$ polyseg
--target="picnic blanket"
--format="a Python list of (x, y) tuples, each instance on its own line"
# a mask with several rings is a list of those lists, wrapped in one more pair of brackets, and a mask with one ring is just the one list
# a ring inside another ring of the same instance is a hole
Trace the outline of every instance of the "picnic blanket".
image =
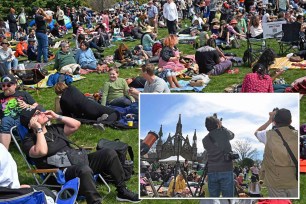
[[(203, 86), (195, 87), (190, 86), (189, 81), (179, 80), (178, 82), (181, 87), (182, 88), (170, 88), (171, 91), (178, 91), (176, 92), (183, 91), (190, 91), (201, 92), (208, 84), (208, 83)], [(143, 92), (144, 89), (142, 88), (138, 88), (136, 89), (140, 91), (141, 92)], [(167, 81), (167, 83), (169, 87), (169, 83)]]
[[(55, 73), (58, 71), (56, 70), (51, 70), (50, 72), (49, 70), (49, 75), (45, 76), (46, 77), (37, 84), (33, 85), (24, 85), (27, 87), (34, 88), (38, 88), (42, 89), (43, 88), (48, 88), (52, 86), (48, 86), (47, 83), (48, 79), (50, 75)], [(86, 78), (86, 77), (79, 75), (73, 75), (72, 78), (73, 81), (78, 81)]]
[(290, 62), (288, 58), (286, 57), (282, 57), (280, 58), (276, 58), (274, 64), (273, 64), (269, 67), (272, 69), (284, 68), (285, 67), (289, 69), (305, 69), (305, 67), (301, 67), (293, 64), (305, 64), (306, 66), (306, 60), (303, 61), (298, 63), (294, 62)]

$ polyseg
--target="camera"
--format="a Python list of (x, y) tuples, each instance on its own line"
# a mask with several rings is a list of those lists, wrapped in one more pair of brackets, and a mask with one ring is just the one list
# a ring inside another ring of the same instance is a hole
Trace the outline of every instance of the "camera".
[(239, 159), (239, 154), (231, 152), (224, 154), (224, 160), (226, 161), (230, 161), (234, 160)]

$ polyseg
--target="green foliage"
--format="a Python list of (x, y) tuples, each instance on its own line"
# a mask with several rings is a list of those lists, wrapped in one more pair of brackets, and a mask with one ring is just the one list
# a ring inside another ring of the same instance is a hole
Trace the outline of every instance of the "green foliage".
[(244, 158), (240, 163), (241, 168), (242, 167), (246, 167), (245, 166), (249, 167), (253, 166), (254, 162), (252, 159), (248, 158)]

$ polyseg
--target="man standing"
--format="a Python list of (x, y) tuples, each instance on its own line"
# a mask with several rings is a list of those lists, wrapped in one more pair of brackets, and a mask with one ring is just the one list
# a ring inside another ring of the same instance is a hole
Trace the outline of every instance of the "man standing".
[(14, 8), (10, 8), (10, 12), (8, 16), (7, 17), (9, 24), (9, 28), (11, 35), (11, 40), (16, 40), (15, 37), (15, 35), (18, 29), (17, 25), (17, 21), (16, 17), (15, 10)]
[(48, 21), (52, 20), (52, 16), (48, 16), (42, 8), (38, 8), (40, 9), (37, 9), (35, 17), (36, 31), (36, 36), (38, 44), (38, 48), (37, 46), (38, 51), (37, 62), (41, 63), (41, 56), (43, 56), (43, 62), (46, 63), (48, 62), (48, 37), (46, 33), (47, 31), (46, 21)]
[[(262, 168), (264, 169), (264, 182), (267, 187), (268, 191), (269, 197), (298, 197), (298, 184), (296, 167), (293, 158), (298, 159), (298, 132), (290, 125), (292, 121), (291, 118), (291, 112), (288, 110), (283, 108), (269, 113), (269, 120), (257, 129), (255, 133), (256, 137), (265, 144), (264, 156)], [(274, 129), (266, 131), (266, 128), (274, 122)], [(293, 154), (292, 158), (287, 149), (284, 145), (285, 142)], [(281, 135), (283, 138), (282, 140)]]
[(158, 8), (154, 5), (152, 0), (150, 0), (148, 3), (148, 11), (147, 11), (148, 13), (149, 25), (153, 27), (154, 27), (154, 32), (156, 33), (158, 32), (158, 28), (157, 24), (158, 20)]
[(34, 108), (38, 105), (31, 96), (30, 94), (24, 91), (16, 91), (17, 85), (17, 81), (13, 75), (6, 75), (1, 78), (2, 91), (4, 91), (0, 94), (1, 110), (0, 114), (1, 116), (0, 137), (0, 141), (8, 150), (10, 144), (11, 138), (10, 131), (11, 127), (20, 124), (20, 114), (23, 109), (28, 108)]
[(176, 34), (177, 30), (178, 22), (178, 14), (176, 4), (172, 1), (174, 0), (167, 0), (167, 3), (164, 4), (163, 9), (163, 15), (167, 22), (168, 32), (170, 34)]
[(234, 137), (234, 133), (222, 126), (222, 122), (215, 115), (206, 118), (205, 125), (209, 132), (202, 141), (204, 148), (207, 152), (208, 160), (208, 188), (210, 197), (220, 197), (221, 193), (223, 197), (234, 197), (234, 188), (233, 167), (233, 163), (231, 155), (232, 151), (230, 142)]

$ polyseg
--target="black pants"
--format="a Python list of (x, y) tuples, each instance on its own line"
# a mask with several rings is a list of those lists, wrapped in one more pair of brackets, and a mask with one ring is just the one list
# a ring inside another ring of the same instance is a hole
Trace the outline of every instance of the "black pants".
[(113, 150), (108, 148), (104, 148), (93, 153), (88, 154), (89, 166), (72, 166), (67, 168), (65, 175), (66, 181), (70, 180), (76, 177), (80, 177), (80, 183), (79, 194), (84, 195), (86, 198), (87, 203), (93, 204), (96, 203), (102, 203), (102, 199), (96, 188), (96, 185), (93, 176), (97, 174), (104, 173), (111, 175), (113, 179), (114, 177), (116, 187), (120, 189), (121, 188), (125, 187), (124, 179), (124, 171), (122, 167), (116, 152)]
[(177, 27), (176, 26), (176, 19), (175, 21), (171, 21), (167, 20), (167, 26), (169, 35), (170, 34), (176, 34)]

